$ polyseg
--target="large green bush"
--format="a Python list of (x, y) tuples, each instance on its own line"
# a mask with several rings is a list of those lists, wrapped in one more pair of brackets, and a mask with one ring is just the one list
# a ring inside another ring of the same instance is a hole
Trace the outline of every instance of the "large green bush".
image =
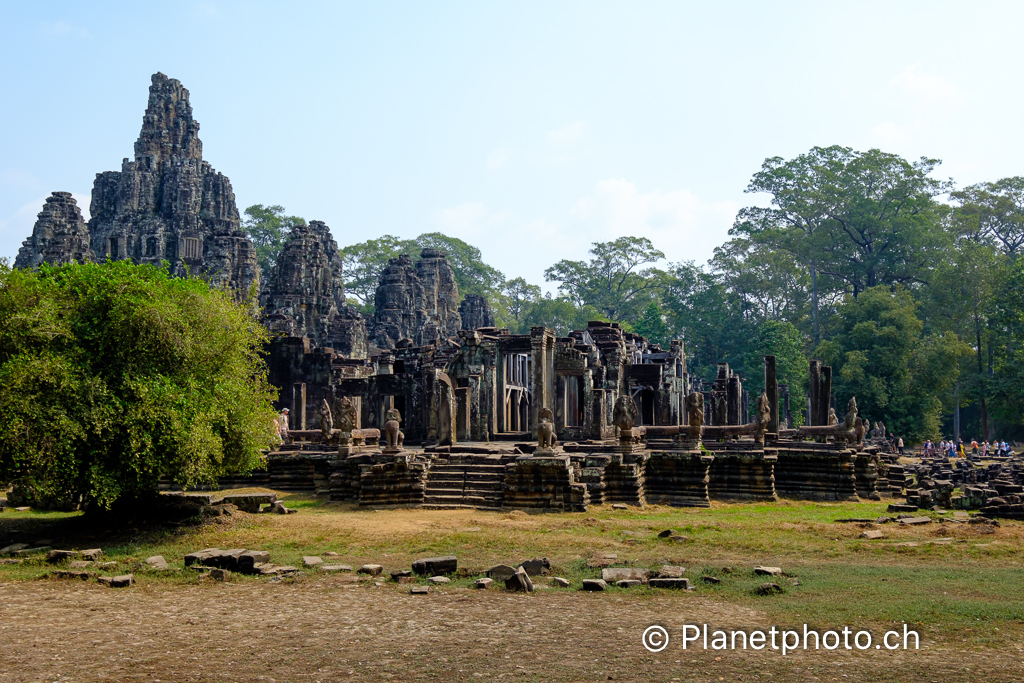
[(156, 490), (162, 475), (185, 487), (210, 482), (223, 473), (251, 471), (262, 463), (261, 451), (273, 440), (273, 401), (277, 392), (267, 381), (261, 350), (267, 335), (249, 309), (236, 303), (229, 292), (217, 291), (198, 278), (172, 278), (161, 268), (120, 261), (100, 264), (75, 264), (35, 271), (12, 269), (0, 262), (0, 481), (12, 483), (57, 506), (73, 507), (80, 503), (107, 509), (120, 498)]

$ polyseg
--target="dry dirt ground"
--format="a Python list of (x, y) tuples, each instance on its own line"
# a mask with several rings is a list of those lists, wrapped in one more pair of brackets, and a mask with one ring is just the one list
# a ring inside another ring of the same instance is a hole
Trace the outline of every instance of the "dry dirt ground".
[[(454, 588), (432, 588), (429, 595), (409, 595), (406, 587), (334, 575), (293, 583), (213, 583), (189, 586), (143, 585), (116, 591), (93, 584), (41, 580), (0, 583), (0, 681), (218, 681), (608, 681), (866, 681), (1007, 682), (1024, 680), (1024, 654), (1020, 647), (966, 651), (924, 639), (921, 651), (863, 651), (776, 652), (684, 650), (679, 638), (684, 624), (705, 623), (724, 628), (768, 629), (771, 625), (760, 612), (691, 594), (674, 592), (637, 601), (620, 594), (540, 591), (532, 595)], [(664, 625), (673, 638), (665, 650), (655, 655), (641, 647), (641, 633), (652, 624)]]

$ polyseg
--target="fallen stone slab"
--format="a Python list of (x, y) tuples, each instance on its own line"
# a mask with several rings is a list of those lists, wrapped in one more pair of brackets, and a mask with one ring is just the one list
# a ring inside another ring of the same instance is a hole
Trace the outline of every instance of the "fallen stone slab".
[(453, 573), (457, 570), (458, 561), (456, 556), (446, 556), (442, 557), (438, 557), (418, 559), (412, 563), (412, 571), (417, 574), (423, 576), (432, 576)]
[(862, 518), (842, 518), (833, 520), (836, 523), (873, 523), (876, 521), (874, 519)]
[(76, 559), (80, 557), (79, 551), (73, 550), (50, 550), (47, 554), (45, 561), (50, 564), (54, 564), (72, 559)]
[(657, 578), (682, 578), (687, 568), (680, 566), (664, 565), (657, 571)]
[(652, 588), (675, 589), (691, 590), (693, 588), (690, 583), (689, 579), (685, 578), (654, 578), (650, 580), (648, 585)]
[(47, 552), (51, 549), (50, 546), (41, 546), (37, 547), (31, 547), (7, 553), (12, 556), (23, 556), (39, 554)]
[(907, 525), (918, 525), (930, 523), (933, 521), (930, 517), (912, 517), (910, 518), (905, 518), (900, 520), (901, 523)]
[(303, 556), (302, 561), (303, 565), (307, 567), (312, 567), (323, 564), (322, 558), (314, 556)]
[(408, 576), (399, 576), (395, 581), (400, 584), (411, 584), (416, 583), (417, 580), (415, 576), (410, 575)]
[(132, 574), (125, 574), (127, 575), (113, 576), (114, 577), (104, 576), (98, 577), (97, 581), (102, 584), (112, 588), (120, 588), (132, 586), (135, 582)]
[(16, 543), (0, 548), (0, 555), (4, 555), (26, 549), (30, 547), (29, 544), (23, 543)]
[(401, 578), (413, 576), (411, 570), (394, 570), (389, 573), (391, 577), (394, 581), (398, 581)]
[(721, 584), (721, 579), (717, 577), (711, 576), (701, 576), (701, 580), (705, 583), (713, 585)]
[(754, 568), (754, 573), (758, 575), (781, 576), (783, 573), (782, 569), (778, 567), (773, 567), (759, 566)]
[(607, 584), (604, 580), (586, 579), (582, 581), (583, 590), (592, 592), (599, 591), (603, 591), (607, 588)]
[(650, 573), (647, 569), (615, 567), (611, 567), (602, 569), (601, 579), (609, 583), (613, 583), (621, 581), (631, 581), (646, 582), (650, 577)]
[(641, 586), (643, 582), (636, 580), (623, 579), (614, 582), (615, 586), (622, 588), (631, 588)]
[(682, 535), (678, 535), (674, 534), (674, 535), (669, 536), (667, 540), (674, 543), (682, 543), (686, 542), (690, 540), (688, 536)]
[(88, 549), (79, 551), (79, 557), (84, 560), (88, 560), (95, 561), (99, 559), (103, 554), (102, 549), (97, 548), (93, 549)]
[(504, 581), (506, 589), (515, 591), (532, 592), (534, 588), (531, 578), (522, 567), (518, 567), (512, 575)]
[(366, 574), (372, 576), (376, 576), (380, 575), (383, 571), (383, 566), (378, 564), (363, 564), (357, 571), (357, 573), (362, 574)]
[(546, 558), (535, 558), (522, 562), (519, 566), (521, 567), (532, 577), (544, 575), (550, 568), (550, 561)]
[(145, 560), (145, 564), (151, 569), (159, 571), (163, 571), (169, 569), (169, 565), (163, 556), (158, 555), (150, 557)]
[(222, 551), (218, 548), (209, 548), (184, 555), (184, 564), (187, 567), (197, 564), (205, 564), (208, 559), (219, 556)]
[(556, 586), (566, 588), (570, 586), (570, 581), (564, 578), (560, 577), (554, 577), (551, 579), (551, 583)]
[(320, 571), (329, 572), (349, 572), (353, 570), (352, 566), (340, 564), (324, 564), (319, 566)]
[(444, 584), (449, 583), (451, 579), (447, 577), (443, 576), (433, 576), (428, 579), (431, 583), (436, 584)]
[(887, 509), (888, 512), (915, 512), (919, 509), (917, 505), (897, 504), (890, 504)]
[(601, 568), (610, 566), (617, 562), (617, 554), (613, 553), (600, 553), (594, 555), (586, 561), (589, 568)]
[(117, 566), (119, 564), (115, 561), (108, 561), (106, 562), (98, 562), (94, 563), (94, 567), (101, 569), (111, 569)]
[(21, 564), (25, 561), (21, 559), (4, 558), (0, 560), (0, 565), (10, 565)]
[(429, 594), (429, 586), (413, 586), (410, 590), (410, 594)]
[(13, 508), (16, 512), (27, 512), (31, 510), (31, 508), (27, 506), (21, 506)]
[(210, 571), (209, 575), (212, 579), (223, 582), (230, 581), (231, 577), (232, 571), (220, 568), (215, 568)]
[(54, 570), (51, 574), (54, 578), (61, 579), (67, 579), (88, 580), (97, 574), (94, 572), (70, 570)]
[(92, 561), (86, 560), (73, 560), (68, 564), (68, 568), (74, 570), (79, 570), (86, 569), (95, 565), (96, 563)]
[(882, 539), (886, 537), (885, 536), (882, 531), (876, 530), (868, 530), (862, 533), (858, 536), (863, 539), (872, 540)]
[(267, 504), (271, 505), (278, 500), (275, 493), (253, 493), (251, 494), (229, 494), (224, 496), (218, 500), (218, 504), (228, 504), (235, 505), (239, 510), (249, 513), (258, 513), (262, 505)]
[(494, 582), (492, 579), (485, 577), (478, 579), (474, 582), (473, 587), (477, 589), (487, 589), (491, 587)]
[(260, 564), (265, 564), (270, 562), (270, 554), (268, 551), (252, 550), (247, 550), (238, 555), (235, 564), (235, 570), (241, 573), (251, 574), (256, 572), (255, 567)]
[(778, 584), (774, 583), (762, 583), (758, 589), (758, 593), (762, 595), (778, 594), (783, 592), (783, 590)]
[(484, 572), (487, 576), (495, 581), (504, 582), (516, 573), (516, 568), (506, 565), (496, 565)]
[(628, 510), (628, 505), (622, 504), (613, 504), (611, 509), (618, 510)]

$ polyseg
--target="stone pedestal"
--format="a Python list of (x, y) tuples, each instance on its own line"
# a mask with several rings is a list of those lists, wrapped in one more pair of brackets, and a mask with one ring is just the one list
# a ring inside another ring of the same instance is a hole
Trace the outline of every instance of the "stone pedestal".
[(652, 452), (646, 463), (645, 494), (647, 503), (684, 507), (711, 507), (708, 488), (709, 480), (709, 469), (715, 457), (698, 449), (686, 451), (678, 450)]
[(749, 449), (743, 448), (712, 451), (714, 460), (710, 468), (709, 495), (714, 500), (778, 501), (775, 485), (774, 467), (778, 459), (777, 450), (757, 448)]
[(535, 509), (555, 511), (585, 511), (590, 503), (586, 485), (575, 481), (574, 470), (571, 465), (569, 456), (563, 455), (540, 457), (534, 455), (517, 458), (515, 462), (508, 466), (504, 487), (504, 507)]
[(825, 501), (858, 501), (855, 476), (855, 453), (843, 444), (831, 444), (808, 442), (779, 442), (778, 447), (778, 460), (775, 466), (775, 489), (780, 496)]
[(644, 450), (634, 450), (631, 445), (628, 452), (616, 452), (611, 454), (611, 460), (605, 469), (603, 503), (619, 503), (635, 506), (643, 506), (645, 502), (645, 475), (646, 463), (649, 456)]

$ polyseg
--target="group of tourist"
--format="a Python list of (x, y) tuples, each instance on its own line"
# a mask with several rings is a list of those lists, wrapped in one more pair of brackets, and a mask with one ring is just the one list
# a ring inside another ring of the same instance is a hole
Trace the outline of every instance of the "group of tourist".
[(965, 457), (969, 448), (971, 455), (979, 455), (983, 457), (996, 456), (1009, 456), (1012, 452), (1012, 448), (1005, 440), (992, 442), (986, 441), (980, 443), (973, 439), (968, 447), (961, 439), (955, 440), (942, 440), (936, 444), (929, 440), (924, 442), (922, 449), (924, 456)]

